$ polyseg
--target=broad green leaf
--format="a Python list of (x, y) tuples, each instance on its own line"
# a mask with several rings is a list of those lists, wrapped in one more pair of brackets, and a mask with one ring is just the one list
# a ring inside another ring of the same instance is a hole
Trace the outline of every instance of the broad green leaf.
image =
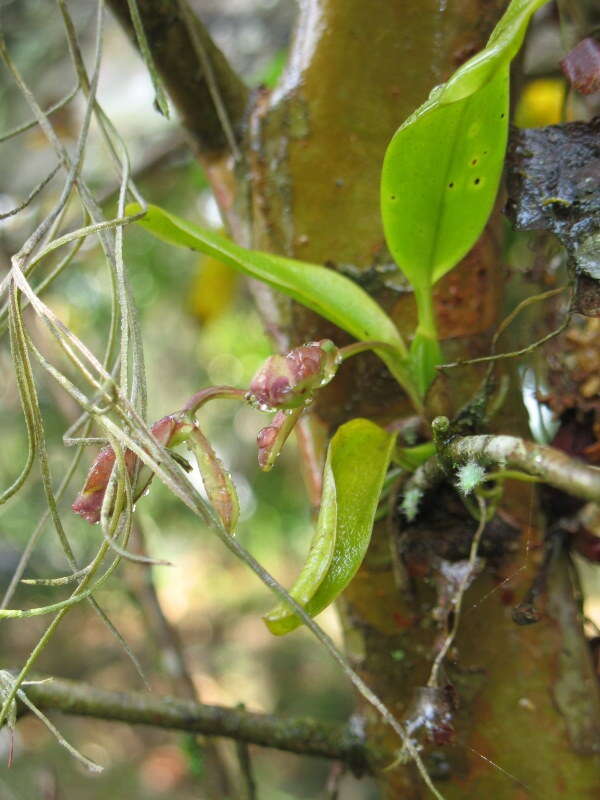
[(385, 156), (381, 186), (382, 217), (387, 241), (393, 256), (416, 290), (427, 290), (462, 258), (477, 239), (492, 209), (502, 170), (508, 130), (509, 65), (522, 43), (530, 18), (547, 0), (513, 0), (491, 35), (486, 47), (458, 69), (446, 84), (436, 87), (426, 102), (404, 122), (391, 141)]
[(458, 262), (476, 241), (488, 218), (494, 203), (502, 170), (508, 131), (508, 65), (476, 92), (450, 104), (433, 103), (407, 121), (396, 133), (387, 150), (382, 175), (382, 216), (388, 244), (393, 256), (415, 290), (417, 302), (422, 304), (432, 285)]
[(381, 179), (381, 210), (386, 239), (393, 257), (414, 288), (419, 323), (410, 353), (411, 371), (422, 396), (435, 375), (435, 368), (441, 359), (432, 305), (432, 286), (461, 260), (476, 242), (493, 208), (502, 171), (508, 133), (509, 77), (510, 62), (521, 46), (530, 18), (548, 0), (513, 0), (491, 35), (486, 47), (456, 71), (446, 84), (436, 87), (426, 102), (398, 128), (386, 152)]
[[(321, 543), (326, 559), (331, 559), (325, 572), (311, 548), (307, 565), (292, 590), (294, 596), (311, 616), (315, 616), (332, 603), (351, 581), (363, 560), (370, 540), (378, 501), (395, 443), (395, 436), (366, 419), (355, 419), (340, 427), (329, 444), (324, 481), (324, 490), (317, 528), (320, 537), (331, 536), (331, 524), (335, 518), (334, 552), (329, 556), (327, 547)], [(284, 603), (264, 618), (271, 632), (282, 635), (301, 625), (301, 619), (290, 610), (286, 615)]]
[[(406, 347), (394, 324), (377, 303), (354, 282), (333, 270), (320, 266), (263, 252), (247, 250), (215, 232), (207, 230), (167, 212), (156, 206), (149, 205), (145, 216), (137, 222), (158, 238), (169, 243), (205, 253), (221, 260), (238, 270), (271, 286), (291, 297), (348, 332), (358, 340), (386, 342), (393, 350), (376, 349), (378, 354), (415, 403), (420, 404), (408, 369)], [(133, 202), (126, 209), (128, 216), (140, 213), (141, 207)]]

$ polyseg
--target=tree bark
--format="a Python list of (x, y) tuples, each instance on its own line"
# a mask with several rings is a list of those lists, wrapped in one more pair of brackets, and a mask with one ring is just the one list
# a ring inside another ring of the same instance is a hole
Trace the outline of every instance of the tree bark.
[[(336, 267), (357, 280), (388, 310), (406, 336), (415, 328), (414, 300), (394, 268), (384, 243), (379, 214), (379, 175), (385, 148), (397, 126), (425, 99), (429, 91), (483, 45), (506, 3), (464, 0), (445, 3), (404, 0), (311, 0), (303, 4), (288, 67), (280, 86), (253, 109), (247, 150), (250, 154), (253, 246)], [(594, 797), (599, 792), (600, 706), (598, 690), (584, 638), (571, 573), (563, 553), (554, 557), (548, 577), (543, 619), (535, 626), (519, 627), (512, 621), (511, 608), (525, 595), (541, 561), (542, 532), (535, 494), (530, 485), (514, 484), (508, 489), (501, 513), (508, 521), (500, 532), (485, 534), (482, 547), (488, 564), (467, 594), (454, 657), (447, 673), (460, 701), (455, 717), (456, 739), (451, 745), (426, 747), (428, 768), (445, 798)], [(431, 614), (437, 602), (432, 585), (435, 559), (464, 557), (475, 525), (465, 514), (452, 527), (453, 493), (442, 489), (431, 499), (440, 509), (403, 533), (404, 547), (411, 551), (417, 539), (427, 544), (408, 562), (412, 573), (400, 586), (389, 550), (398, 547), (399, 534), (378, 526), (365, 562), (340, 603), (347, 651), (360, 673), (399, 717), (409, 708), (417, 687), (427, 684), (437, 633)], [(489, 352), (489, 340), (501, 311), (505, 276), (500, 259), (500, 229), (497, 217), (462, 264), (439, 283), (436, 293), (438, 319), (447, 358), (471, 358)], [(384, 422), (407, 413), (406, 402), (374, 356), (350, 361), (319, 401), (318, 418), (330, 430), (351, 416), (364, 415)], [(456, 370), (438, 382), (427, 401), (427, 415), (452, 414), (472, 396), (483, 373), (478, 367)], [(304, 309), (279, 299), (278, 339), (294, 344), (329, 336), (342, 343), (346, 337)], [(428, 795), (411, 766), (399, 766), (379, 773), (383, 797), (421, 798)], [(523, 436), (527, 429), (516, 381), (507, 373), (512, 388), (502, 409), (501, 432)], [(363, 708), (369, 740), (388, 752), (389, 765), (399, 744), (370, 708)]]
[[(386, 145), (397, 127), (456, 67), (481, 48), (507, 2), (493, 0), (303, 0), (286, 73), (273, 93), (259, 92), (248, 109), (235, 183), (224, 179), (224, 160), (213, 183), (234, 236), (243, 244), (329, 265), (354, 278), (387, 310), (407, 337), (415, 328), (414, 300), (386, 250), (379, 214), (379, 175)], [(543, 522), (532, 485), (508, 482), (499, 512), (485, 530), (481, 548), (486, 564), (466, 594), (458, 636), (446, 668), (458, 702), (452, 718), (456, 737), (448, 744), (423, 743), (426, 763), (444, 798), (593, 798), (600, 794), (600, 694), (582, 629), (577, 593), (566, 555), (559, 546), (543, 564)], [(440, 562), (466, 558), (475, 525), (448, 484), (426, 496), (425, 511), (412, 526), (377, 526), (364, 564), (340, 602), (347, 651), (362, 676), (398, 717), (408, 712), (418, 687), (426, 686), (440, 633), (434, 618)], [(506, 276), (501, 260), (501, 230), (497, 215), (464, 261), (438, 284), (436, 295), (438, 321), (447, 361), (486, 355), (503, 304)], [(364, 415), (383, 423), (411, 413), (405, 398), (375, 356), (364, 355), (347, 362), (321, 397), (301, 440), (318, 464), (328, 433), (350, 417)], [(257, 287), (257, 298), (268, 328), (280, 348), (328, 336), (343, 345), (348, 337), (305, 309)], [(378, 767), (383, 798), (425, 798), (428, 794), (410, 764), (392, 764), (400, 744), (370, 708), (362, 707), (369, 743), (385, 754)], [(427, 399), (427, 418), (443, 413), (452, 417), (476, 392), (486, 367), (476, 365), (450, 371), (438, 379)], [(528, 433), (515, 373), (504, 372), (511, 388), (491, 429), (518, 436)], [(520, 626), (513, 621), (512, 607), (523, 599), (542, 566), (547, 570), (538, 602), (542, 618), (536, 625)]]

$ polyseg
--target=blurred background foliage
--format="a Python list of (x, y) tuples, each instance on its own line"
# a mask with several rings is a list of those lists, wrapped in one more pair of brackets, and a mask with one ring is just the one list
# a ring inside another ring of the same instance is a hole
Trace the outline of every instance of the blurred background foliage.
[[(186, 513), (181, 504), (157, 481), (137, 510), (149, 554), (172, 561), (175, 566), (153, 568), (152, 575), (165, 616), (179, 631), (191, 675), (203, 701), (277, 713), (309, 715), (332, 721), (345, 721), (352, 712), (351, 692), (328, 657), (302, 629), (283, 639), (272, 638), (259, 618), (273, 603), (265, 589)], [(131, 227), (126, 234), (126, 263), (141, 318), (148, 374), (150, 421), (177, 409), (194, 392), (210, 383), (245, 386), (271, 348), (242, 281), (221, 263), (164, 245)], [(102, 776), (89, 777), (34, 718), (24, 718), (17, 727), (13, 769), (0, 768), (0, 800), (138, 798), (202, 799), (202, 762), (184, 735), (101, 722), (61, 718), (59, 727), (84, 753), (107, 767)], [(107, 14), (99, 99), (126, 141), (141, 190), (148, 199), (184, 216), (218, 227), (218, 212), (200, 167), (192, 158), (175, 123), (155, 113), (151, 83), (141, 62), (113, 19)], [(291, 585), (309, 542), (311, 521), (293, 440), (287, 445), (275, 471), (265, 475), (257, 470), (255, 437), (266, 418), (248, 408), (225, 402), (203, 409), (200, 422), (235, 479), (243, 509), (238, 537), (286, 585)], [(294, 0), (196, 0), (193, 5), (236, 67), (255, 85), (274, 83), (283, 66), (295, 9)], [(8, 48), (45, 109), (57, 101), (76, 84), (58, 12), (48, 0), (3, 0), (0, 21)], [(140, 689), (139, 680), (114, 640), (85, 603), (70, 613), (39, 663), (40, 672), (82, 679), (109, 689)], [(110, 317), (110, 284), (96, 241), (90, 239), (45, 295), (45, 301), (94, 352), (101, 352)], [(127, 563), (97, 598), (138, 655), (156, 693), (176, 692), (148, 609), (143, 566)], [(251, 752), (261, 799), (324, 798), (331, 764), (253, 747)], [(542, 24), (535, 29), (525, 65), (530, 75), (516, 113), (520, 125), (541, 125), (559, 121), (565, 87), (543, 67), (560, 45)], [(52, 166), (52, 156), (38, 128), (0, 144), (0, 214), (18, 205)], [(22, 549), (46, 506), (37, 473), (24, 492), (0, 509), (0, 588), (7, 586)], [(26, 439), (5, 336), (0, 351), (0, 487), (10, 484), (24, 458)], [(73, 453), (61, 445), (62, 434), (79, 415), (74, 402), (38, 372), (40, 392), (55, 479), (61, 477)], [(35, 222), (41, 219), (61, 187), (58, 180), (25, 212), (0, 222), (0, 278)], [(47, 624), (45, 617), (0, 624), (2, 667), (20, 666)], [(101, 533), (69, 512), (68, 507), (92, 459), (89, 452), (60, 508), (80, 562), (85, 564), (96, 550)], [(84, 174), (109, 214), (114, 213), (116, 184), (98, 137), (91, 137)], [(27, 570), (29, 578), (64, 574), (64, 558), (48, 525)], [(6, 71), (0, 72), (0, 134), (29, 118), (29, 112)], [(64, 142), (73, 145), (84, 108), (79, 96), (51, 118)], [(87, 58), (93, 50), (93, 2), (71, 0), (70, 4)], [(339, 793), (346, 800), (368, 800), (376, 795), (370, 781), (344, 777)], [(21, 587), (11, 605), (40, 606), (55, 598), (56, 589)], [(340, 634), (334, 612), (328, 610), (319, 620), (337, 642)], [(6, 764), (10, 738), (0, 732), (0, 764)], [(46, 329), (34, 327), (40, 345), (52, 349)], [(524, 248), (522, 237), (506, 259), (517, 263)], [(234, 764), (235, 746), (225, 745), (225, 760)]]

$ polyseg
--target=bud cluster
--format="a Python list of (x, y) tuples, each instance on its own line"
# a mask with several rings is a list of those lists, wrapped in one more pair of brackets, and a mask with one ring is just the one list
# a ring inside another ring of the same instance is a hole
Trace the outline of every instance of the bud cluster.
[(250, 404), (262, 411), (290, 410), (309, 404), (315, 391), (330, 382), (334, 376), (341, 361), (339, 349), (329, 339), (316, 342), (312, 342), (293, 349), (285, 355), (276, 355), (269, 357), (253, 378), (246, 397)]

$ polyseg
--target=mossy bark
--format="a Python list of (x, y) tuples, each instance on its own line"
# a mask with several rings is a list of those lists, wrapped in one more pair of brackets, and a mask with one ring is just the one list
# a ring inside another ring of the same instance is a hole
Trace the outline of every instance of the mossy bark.
[[(386, 249), (379, 216), (379, 173), (385, 148), (397, 125), (460, 64), (480, 48), (506, 4), (497, 0), (306, 0), (302, 8), (288, 68), (278, 90), (261, 94), (251, 112), (245, 151), (251, 168), (248, 193), (253, 246), (328, 265), (354, 277), (385, 307), (406, 335), (415, 328), (413, 297), (395, 271)], [(459, 697), (454, 743), (429, 748), (427, 763), (445, 798), (593, 798), (600, 794), (600, 699), (582, 630), (575, 589), (564, 554), (556, 553), (547, 579), (542, 621), (523, 628), (513, 622), (511, 608), (523, 597), (539, 567), (543, 548), (535, 490), (519, 484), (508, 487), (502, 509), (504, 527), (483, 539), (487, 565), (466, 595), (463, 617), (448, 675)], [(426, 684), (438, 634), (431, 613), (437, 602), (433, 586), (435, 560), (454, 548), (465, 551), (475, 526), (467, 515), (454, 514), (452, 524), (444, 525), (444, 514), (452, 515), (452, 492), (442, 489), (418, 527), (401, 533), (379, 526), (363, 566), (340, 603), (347, 649), (357, 668), (395, 714), (403, 716), (417, 687)], [(484, 354), (502, 307), (505, 275), (500, 256), (500, 228), (495, 217), (474, 250), (436, 289), (437, 316), (448, 359)], [(329, 429), (359, 413), (382, 422), (410, 413), (405, 400), (376, 358), (366, 356), (351, 360), (320, 400), (316, 414)], [(280, 299), (266, 311), (271, 329), (282, 346), (328, 336), (343, 344), (345, 336), (301, 307)], [(482, 373), (476, 368), (457, 370), (439, 382), (428, 401), (427, 414), (452, 413), (473, 395)], [(409, 765), (380, 772), (383, 797), (421, 798), (428, 794)], [(513, 380), (498, 423), (503, 433), (526, 434), (520, 395)], [(374, 713), (364, 707), (368, 735), (392, 763), (398, 743)], [(411, 552), (408, 577), (402, 582), (394, 571), (391, 553), (400, 543)]]

